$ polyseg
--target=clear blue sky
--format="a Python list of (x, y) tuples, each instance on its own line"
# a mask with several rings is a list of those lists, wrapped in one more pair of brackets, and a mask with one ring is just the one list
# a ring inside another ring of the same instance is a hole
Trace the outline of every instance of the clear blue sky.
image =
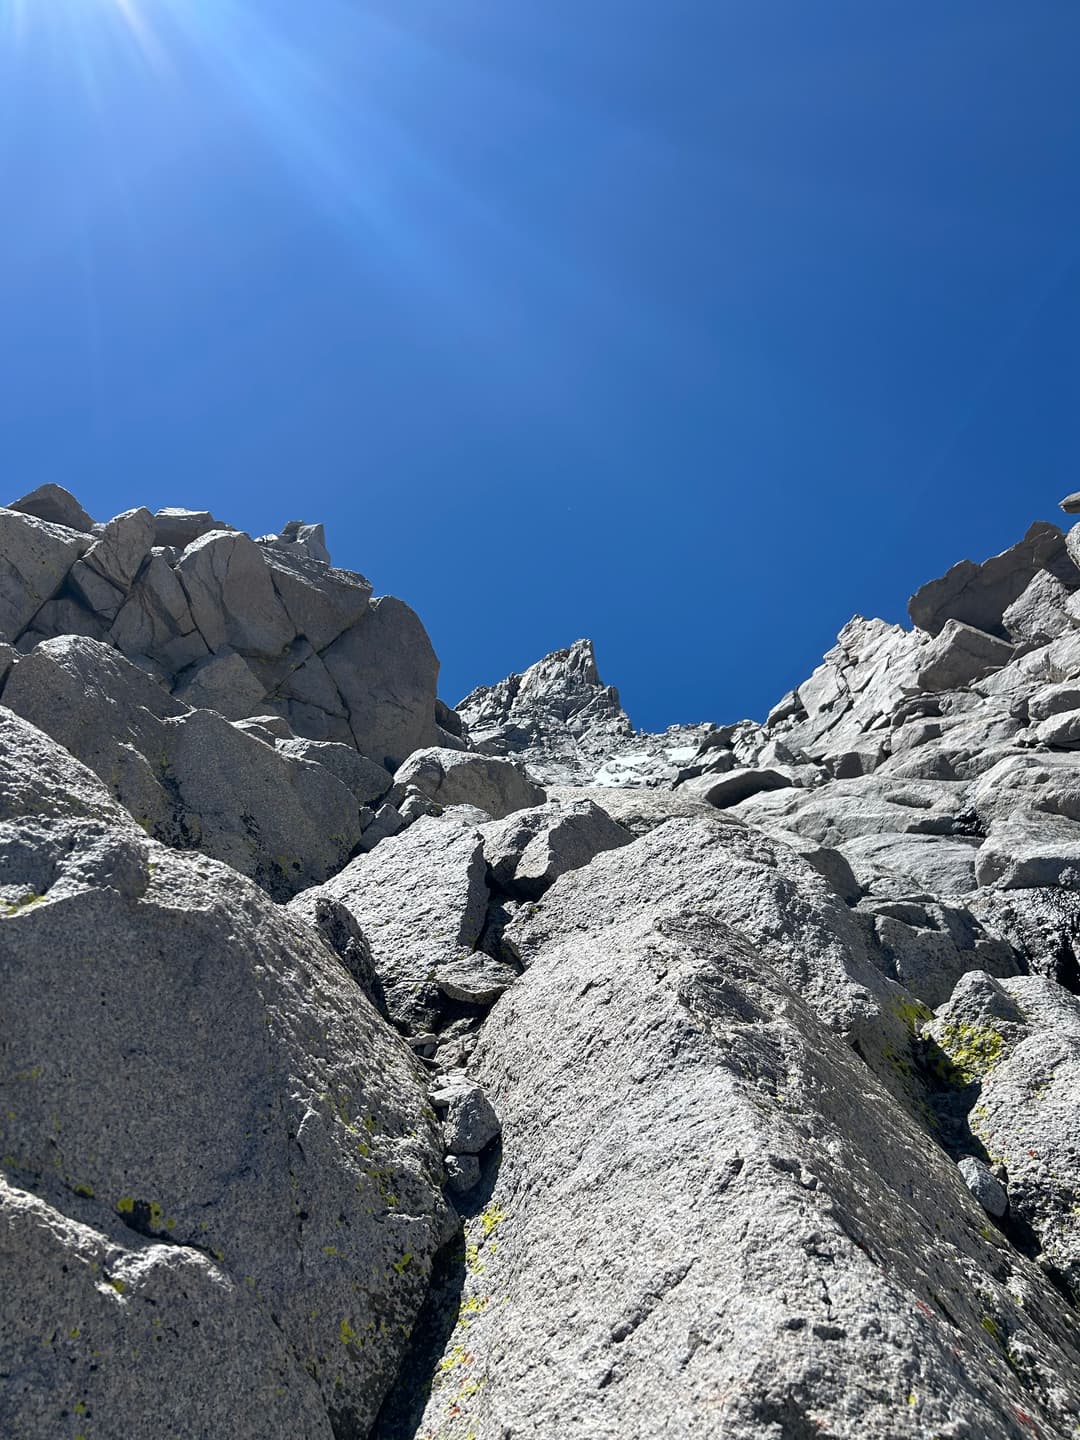
[(136, 504), (205, 506), (257, 534), (295, 517), (326, 522), (334, 556), (419, 609), (442, 657), (447, 700), (588, 633), (638, 725), (759, 714), (811, 669), (853, 611), (901, 618), (908, 591), (958, 558), (1000, 550), (1080, 483), (1080, 22), (1077, 0), (140, 0), (0, 0), (0, 455), (6, 500), (48, 479), (69, 486), (99, 518)]

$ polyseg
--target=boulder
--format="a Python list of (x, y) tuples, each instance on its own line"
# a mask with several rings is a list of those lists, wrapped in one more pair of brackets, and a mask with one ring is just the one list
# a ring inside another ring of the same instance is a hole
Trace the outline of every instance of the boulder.
[(59, 485), (46, 483), (9, 504), (7, 508), (88, 535), (94, 534), (95, 526), (94, 521), (71, 493)]
[(36, 613), (29, 629), (24, 630), (18, 642), (18, 648), (23, 653), (27, 653), (43, 640), (69, 634), (84, 635), (97, 640), (106, 640), (108, 632), (108, 624), (72, 596), (61, 591), (57, 598), (46, 602)]
[(1005, 818), (994, 820), (976, 859), (976, 873), (979, 885), (1007, 890), (1059, 885), (1065, 888), (1080, 889), (1080, 823), (1030, 808), (1020, 808)]
[(924, 691), (939, 692), (964, 688), (1007, 664), (1014, 654), (1014, 646), (956, 619), (948, 619), (922, 653), (916, 676), (917, 686)]
[(631, 835), (602, 809), (587, 799), (568, 803), (550, 802), (538, 807), (518, 811), (506, 819), (483, 827), (484, 847), (493, 883), (506, 893), (525, 899), (535, 899), (545, 892), (560, 875), (582, 867), (599, 853), (631, 843)]
[(157, 510), (154, 516), (155, 528), (154, 546), (173, 548), (182, 551), (202, 536), (214, 531), (231, 531), (233, 527), (217, 519), (208, 511), (196, 511), (172, 507)]
[(361, 806), (374, 805), (389, 792), (393, 784), (393, 777), (387, 770), (348, 746), (338, 743), (314, 741), (302, 738), (282, 738), (276, 742), (278, 750), (291, 757), (322, 765), (352, 792)]
[(473, 1005), (485, 1007), (492, 1005), (516, 980), (518, 972), (512, 967), (481, 952), (476, 952), (439, 967), (435, 973), (436, 982), (441, 992), (449, 998)]
[(430, 747), (413, 753), (397, 771), (394, 778), (396, 783), (418, 789), (438, 806), (471, 805), (484, 810), (495, 819), (502, 819), (514, 812), (542, 804), (545, 799), (545, 792), (530, 781), (512, 761), (469, 752)]
[(1003, 612), (1002, 625), (1007, 636), (1013, 643), (1031, 647), (1047, 643), (1069, 631), (1072, 626), (1068, 606), (1070, 592), (1058, 578), (1047, 571), (1039, 571), (1021, 595)]
[(406, 1338), (425, 1296), (432, 1259), (447, 1233), (439, 1136), (414, 1061), (317, 936), (234, 871), (204, 857), (180, 855), (146, 838), (83, 765), (8, 710), (0, 714), (0, 991), (3, 995), (0, 1229), (5, 1285), (0, 1312), (0, 1370), (11, 1380), (0, 1397), (0, 1430), (40, 1437), (83, 1425), (87, 1434), (235, 1434), (276, 1440), (367, 1433), (401, 1362)]
[(975, 1156), (964, 1156), (957, 1164), (963, 1178), (972, 1194), (985, 1211), (994, 1218), (999, 1219), (1005, 1215), (1008, 1209), (1008, 1197), (1005, 1189), (985, 1164)]
[(1053, 979), (1073, 992), (1080, 992), (1080, 891), (1046, 887), (1033, 889), (982, 889), (966, 899), (966, 910), (971, 919), (1007, 941), (1022, 959), (1021, 969)]
[(858, 884), (863, 890), (882, 897), (929, 896), (936, 897), (964, 895), (976, 888), (975, 867), (980, 842), (977, 838), (912, 834), (871, 834), (853, 838), (842, 845), (839, 850), (849, 864)]
[(58, 741), (92, 769), (149, 834), (179, 848), (199, 850), (256, 879), (273, 897), (283, 899), (320, 881), (345, 864), (361, 837), (356, 798), (323, 767), (292, 759), (242, 731), (211, 710), (190, 710), (108, 646), (78, 636), (45, 641), (20, 661), (5, 688), (4, 703)]
[(127, 657), (146, 656), (161, 664), (168, 673), (176, 673), (208, 657), (210, 651), (195, 622), (185, 591), (174, 571), (163, 557), (155, 554), (151, 557), (117, 614), (107, 638)]
[(305, 549), (288, 546), (283, 549), (277, 547), (261, 548), (273, 585), (295, 633), (308, 641), (315, 651), (322, 651), (367, 614), (373, 586), (361, 575), (333, 568), (312, 557)]
[(1055, 715), (1080, 709), (1080, 685), (1073, 681), (1046, 685), (1037, 688), (1027, 701), (1027, 711), (1032, 722), (1040, 722)]
[(196, 627), (212, 653), (228, 647), (250, 655), (275, 656), (283, 652), (297, 634), (276, 592), (263, 551), (249, 536), (238, 532), (211, 531), (190, 543), (174, 568), (185, 592)]
[(0, 640), (14, 643), (32, 620), (37, 611), (59, 591), (72, 565), (91, 545), (92, 539), (71, 529), (17, 511), (0, 508)]
[(950, 619), (986, 632), (1001, 633), (1005, 612), (1025, 591), (1040, 570), (1048, 571), (1062, 581), (1070, 591), (1080, 586), (1080, 576), (1067, 551), (1065, 538), (1058, 527), (1044, 522), (1038, 522), (1031, 526), (1023, 541), (981, 564), (965, 560), (952, 567), (945, 576), (921, 587), (909, 601), (909, 614), (915, 627), (936, 636)]
[(379, 806), (370, 820), (363, 827), (359, 848), (363, 853), (368, 853), (383, 840), (399, 834), (407, 825), (400, 811), (392, 803), (386, 802)]
[(955, 833), (967, 803), (968, 787), (957, 783), (884, 777), (880, 774), (835, 782), (813, 790), (789, 789), (755, 796), (739, 805), (735, 814), (747, 824), (793, 831), (824, 846), (837, 847), (858, 836), (889, 833), (948, 835)]
[(90, 609), (107, 622), (114, 620), (138, 572), (150, 554), (154, 539), (154, 519), (148, 509), (142, 508), (128, 511), (112, 519), (103, 527), (96, 541), (71, 570), (71, 584)]
[(356, 749), (394, 771), (412, 751), (433, 744), (437, 736), (434, 709), (439, 664), (425, 630), (415, 612), (395, 597), (382, 597), (371, 602), (366, 615), (342, 635), (322, 654), (322, 661), (346, 709)]
[(934, 1009), (948, 1001), (961, 977), (974, 970), (1000, 977), (1016, 975), (1026, 966), (1019, 950), (1003, 938), (990, 919), (984, 927), (965, 905), (951, 905), (932, 900), (893, 900), (865, 899), (858, 910), (873, 926), (877, 963), (884, 974), (906, 988), (921, 1003)]
[(1062, 816), (1080, 822), (1080, 758), (1069, 750), (1058, 753), (1013, 753), (1004, 756), (969, 788), (969, 802), (980, 824), (986, 828), (995, 820), (1007, 820), (1019, 809), (1032, 809)]
[(472, 1084), (454, 1089), (450, 1097), (443, 1126), (444, 1143), (448, 1152), (457, 1155), (479, 1155), (501, 1132), (501, 1123), (487, 1096), (479, 1086)]
[(1067, 514), (1071, 515), (1076, 514), (1080, 514), (1080, 491), (1066, 496), (1059, 504), (1061, 509)]
[(1047, 1435), (1064, 1435), (1073, 1423), (1080, 1376), (1069, 1307), (985, 1221), (956, 1168), (772, 970), (757, 949), (725, 927), (690, 914), (683, 919), (554, 937), (488, 1021), (472, 1063), (502, 1122), (502, 1159), (487, 1203), (469, 1222), (448, 1325), (406, 1433), (500, 1439), (508, 1434), (560, 1435), (593, 1439), (750, 1440), (823, 1434), (889, 1440), (949, 1433), (1001, 1437), (1019, 1436), (1017, 1413)]
[(326, 543), (325, 529), (321, 523), (309, 524), (302, 521), (293, 520), (286, 523), (280, 534), (259, 537), (258, 543), (295, 554), (298, 553), (327, 565), (331, 564), (331, 558)]
[(688, 781), (682, 788), (693, 798), (702, 800), (718, 809), (725, 809), (764, 792), (790, 788), (794, 784), (790, 775), (774, 769), (738, 768), (722, 774), (706, 774), (697, 779)]
[(446, 1004), (435, 979), (438, 968), (473, 950), (484, 924), (488, 897), (482, 839), (475, 825), (450, 815), (442, 818), (423, 818), (399, 835), (386, 838), (369, 854), (359, 857), (324, 884), (300, 894), (290, 904), (294, 912), (309, 920), (316, 902), (325, 897), (339, 902), (352, 915), (370, 942), (374, 967), (384, 987), (390, 1014), (400, 1027), (417, 1033), (433, 1029)]
[(1080, 708), (1070, 711), (1055, 714), (1039, 723), (1035, 728), (1035, 735), (1039, 743), (1053, 749), (1074, 749), (1080, 746)]
[(234, 652), (224, 652), (207, 657), (180, 674), (172, 692), (176, 699), (194, 708), (213, 709), (229, 720), (240, 720), (256, 712), (265, 696), (264, 688), (242, 656)]

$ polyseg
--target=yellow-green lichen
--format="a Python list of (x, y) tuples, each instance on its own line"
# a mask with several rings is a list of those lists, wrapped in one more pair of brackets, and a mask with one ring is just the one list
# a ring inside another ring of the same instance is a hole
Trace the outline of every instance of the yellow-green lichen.
[(956, 1022), (943, 1025), (932, 1038), (931, 1057), (935, 1070), (941, 1079), (952, 1084), (969, 1084), (985, 1077), (1001, 1059), (1004, 1042), (1003, 1037), (994, 1029), (977, 1027)]

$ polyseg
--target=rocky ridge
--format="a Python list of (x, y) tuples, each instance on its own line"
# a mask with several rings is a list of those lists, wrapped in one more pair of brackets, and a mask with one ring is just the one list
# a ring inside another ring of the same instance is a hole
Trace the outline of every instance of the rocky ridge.
[(0, 1433), (14, 1437), (225, 1436), (515, 1440), (524, 1437), (1064, 1437), (1080, 1434), (1080, 1114), (1080, 533), (1040, 523), (1003, 555), (959, 565), (912, 597), (912, 629), (854, 618), (816, 672), (758, 722), (636, 733), (585, 640), (448, 708), (436, 696), (437, 660), (409, 607), (332, 565), (322, 528), (297, 521), (255, 540), (203, 512), (135, 510), (99, 524), (63, 489), (48, 485), (0, 510), (0, 1239), (7, 1280), (0, 1299)]

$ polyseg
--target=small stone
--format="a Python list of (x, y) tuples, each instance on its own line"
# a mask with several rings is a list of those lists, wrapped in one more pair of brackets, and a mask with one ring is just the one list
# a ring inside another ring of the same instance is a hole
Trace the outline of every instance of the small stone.
[(477, 1155), (501, 1133), (501, 1124), (489, 1100), (478, 1085), (468, 1083), (453, 1088), (443, 1129), (446, 1151), (461, 1155)]
[(480, 1180), (481, 1172), (480, 1162), (475, 1155), (466, 1155), (448, 1154), (445, 1161), (448, 1188), (455, 1194), (464, 1195), (473, 1189)]
[(968, 1188), (987, 1214), (996, 1219), (1003, 1217), (1008, 1209), (1009, 1202), (1006, 1190), (982, 1161), (972, 1156), (965, 1156), (958, 1163), (958, 1168)]
[(475, 952), (438, 969), (435, 976), (439, 989), (449, 998), (476, 1005), (487, 1006), (492, 1004), (519, 978), (513, 968), (480, 952)]
[(400, 813), (390, 803), (383, 803), (375, 814), (374, 818), (362, 833), (359, 849), (365, 854), (371, 851), (381, 841), (401, 832), (405, 825)]

